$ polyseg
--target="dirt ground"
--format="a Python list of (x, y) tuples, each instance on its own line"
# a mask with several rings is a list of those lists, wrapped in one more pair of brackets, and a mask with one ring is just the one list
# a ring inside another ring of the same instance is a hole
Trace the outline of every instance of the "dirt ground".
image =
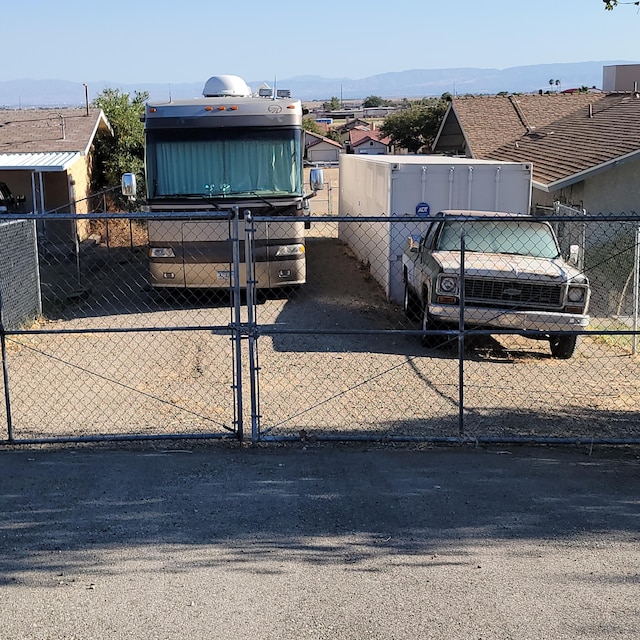
[(19, 449), (0, 451), (0, 637), (15, 640), (279, 639), (330, 640), (394, 639), (635, 640), (640, 623), (638, 537), (640, 478), (639, 452), (503, 448), (457, 449), (300, 445), (273, 448), (222, 446), (159, 446), (117, 448)]

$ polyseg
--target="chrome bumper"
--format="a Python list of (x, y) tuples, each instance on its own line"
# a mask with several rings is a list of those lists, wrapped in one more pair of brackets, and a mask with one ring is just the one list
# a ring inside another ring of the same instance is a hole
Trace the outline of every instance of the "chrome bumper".
[[(587, 328), (591, 318), (587, 315), (572, 314), (531, 310), (494, 309), (474, 307), (466, 307), (464, 311), (465, 324), (490, 328), (517, 329), (547, 332), (558, 331), (567, 331)], [(443, 322), (457, 324), (459, 320), (459, 307), (451, 305), (430, 305), (429, 312), (433, 318)]]

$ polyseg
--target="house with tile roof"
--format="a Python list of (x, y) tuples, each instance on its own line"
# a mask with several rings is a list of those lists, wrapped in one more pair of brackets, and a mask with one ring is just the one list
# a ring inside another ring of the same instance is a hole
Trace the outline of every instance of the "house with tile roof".
[(6, 183), (14, 194), (25, 196), (25, 202), (22, 206), (25, 213), (40, 213), (54, 211), (69, 213), (85, 213), (89, 211), (87, 199), (90, 194), (90, 185), (92, 154), (95, 138), (99, 131), (112, 132), (110, 125), (103, 111), (99, 109), (83, 108), (61, 108), (57, 109), (0, 109), (0, 181)]
[(349, 139), (347, 145), (347, 152), (355, 154), (382, 155), (393, 154), (393, 146), (389, 136), (382, 136), (379, 131), (373, 130), (363, 130), (359, 128), (355, 128), (349, 131)]
[(550, 206), (556, 201), (587, 210), (590, 214), (640, 212), (640, 95), (640, 93), (579, 93), (532, 95), (484, 96), (452, 99), (433, 145), (432, 152), (488, 160), (531, 162), (533, 169), (532, 206)]

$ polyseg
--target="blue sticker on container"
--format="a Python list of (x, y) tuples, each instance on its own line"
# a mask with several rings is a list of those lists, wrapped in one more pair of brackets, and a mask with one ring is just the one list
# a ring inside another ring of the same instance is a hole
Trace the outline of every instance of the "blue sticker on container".
[(429, 216), (430, 212), (430, 207), (428, 203), (422, 202), (416, 206), (416, 215), (419, 216)]

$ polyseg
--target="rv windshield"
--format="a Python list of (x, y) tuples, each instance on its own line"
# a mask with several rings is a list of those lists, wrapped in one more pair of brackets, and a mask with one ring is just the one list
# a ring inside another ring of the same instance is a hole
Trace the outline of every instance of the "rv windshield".
[(295, 129), (264, 129), (260, 128), (242, 129), (217, 129), (156, 130), (147, 132), (146, 155), (146, 167), (149, 198), (183, 197), (223, 198), (227, 196), (245, 194), (249, 197), (302, 195), (302, 132)]
[(465, 221), (449, 221), (445, 222), (438, 241), (438, 250), (460, 251), (461, 242), (461, 232), (465, 231), (465, 249), (470, 252), (493, 253), (522, 255), (550, 259), (559, 257), (559, 250), (551, 228), (545, 223), (533, 221), (492, 221), (489, 217), (481, 220)]

